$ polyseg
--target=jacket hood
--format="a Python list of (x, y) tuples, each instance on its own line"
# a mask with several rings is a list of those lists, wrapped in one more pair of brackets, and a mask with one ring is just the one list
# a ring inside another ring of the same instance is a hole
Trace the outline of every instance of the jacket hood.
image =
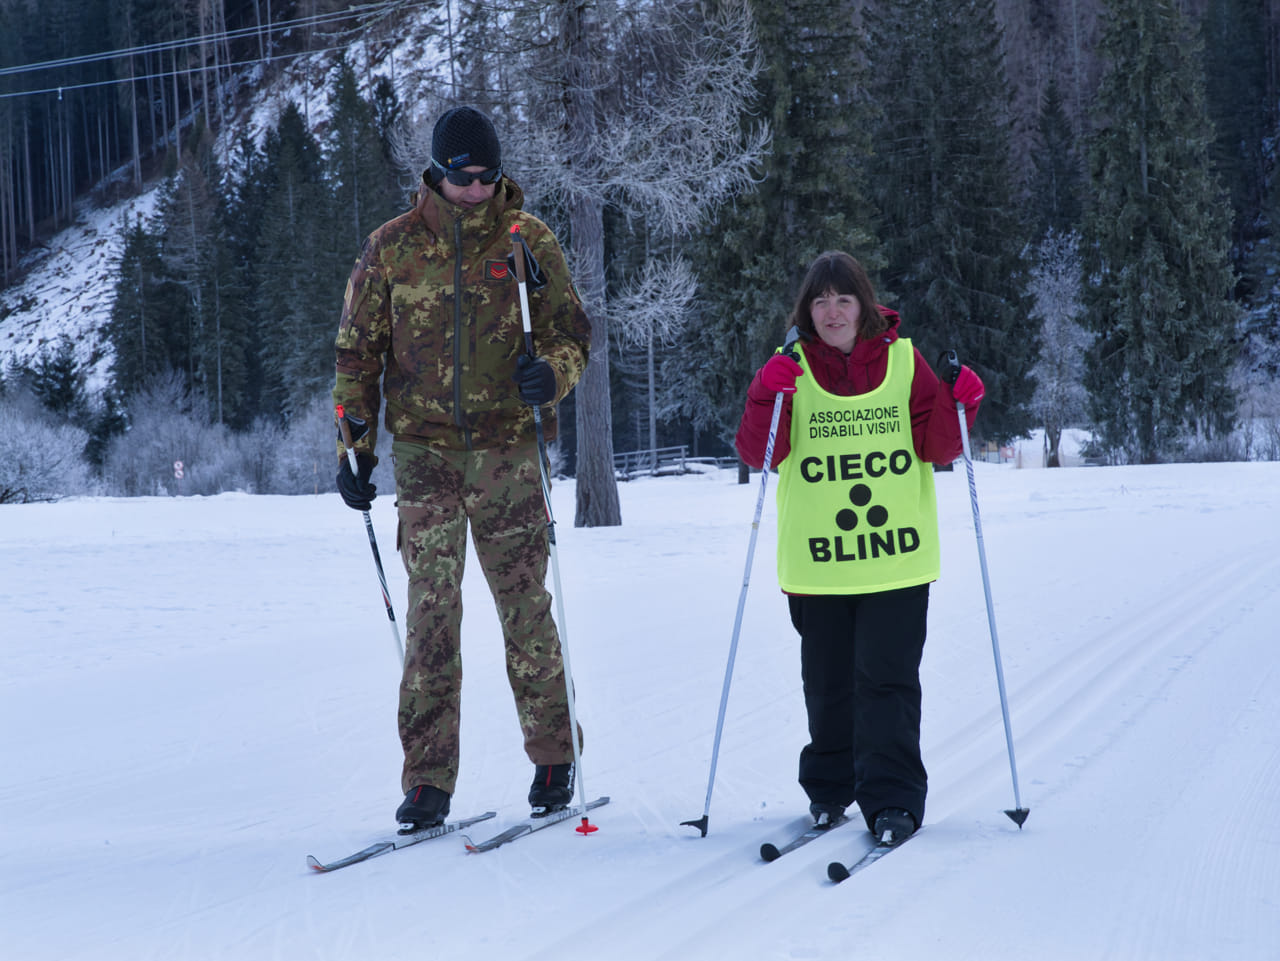
[(461, 217), (464, 231), (483, 230), (488, 226), (501, 222), (507, 213), (523, 209), (524, 194), (522, 188), (508, 177), (504, 175), (490, 200), (469, 209), (458, 206), (446, 200), (440, 192), (424, 181), (419, 190), (414, 212), (420, 217), (433, 235), (438, 239), (452, 237), (452, 224)]

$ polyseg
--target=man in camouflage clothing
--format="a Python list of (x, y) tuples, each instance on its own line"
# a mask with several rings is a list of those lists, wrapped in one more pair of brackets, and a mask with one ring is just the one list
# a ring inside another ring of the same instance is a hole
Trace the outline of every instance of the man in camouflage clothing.
[[(465, 106), (445, 112), (434, 128), (431, 161), (414, 208), (380, 227), (366, 241), (349, 279), (337, 339), (335, 403), (370, 426), (355, 446), (358, 469), (353, 473), (340, 446), (338, 488), (348, 506), (367, 511), (377, 489), (368, 481), (375, 465), (376, 416), (385, 390), (385, 425), (391, 434), (398, 514), (397, 544), (409, 576), (406, 657), (400, 691), (398, 722), (404, 753), (402, 788), (407, 794), (396, 816), (405, 827), (423, 828), (445, 820), (459, 765), (461, 587), (467, 525), (503, 626), (507, 668), (534, 777), (529, 799), (535, 810), (554, 810), (572, 801), (573, 749), (561, 649), (545, 580), (549, 552), (532, 406), (540, 406), (546, 439), (556, 436), (555, 406), (574, 386), (586, 367), (591, 329), (555, 236), (545, 224), (522, 210), (522, 189), (502, 173), (500, 145), (490, 120), (477, 110)], [(525, 351), (518, 287), (508, 260), (516, 225), (535, 262), (529, 298), (535, 357)]]

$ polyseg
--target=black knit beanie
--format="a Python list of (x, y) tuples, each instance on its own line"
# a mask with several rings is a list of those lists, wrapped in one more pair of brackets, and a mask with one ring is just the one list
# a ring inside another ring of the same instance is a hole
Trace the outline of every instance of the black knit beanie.
[(495, 129), (487, 116), (472, 107), (457, 107), (446, 112), (437, 122), (433, 131), (431, 155), (433, 161), (432, 180), (437, 182), (441, 175), (440, 168), (456, 169), (474, 165), (490, 168), (501, 167), (501, 150)]

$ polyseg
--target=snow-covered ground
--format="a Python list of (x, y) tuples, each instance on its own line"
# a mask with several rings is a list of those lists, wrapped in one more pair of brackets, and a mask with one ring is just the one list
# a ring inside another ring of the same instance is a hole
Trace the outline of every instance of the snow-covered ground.
[[(93, 499), (0, 508), (0, 731), (0, 956), (17, 961), (119, 961), (201, 959), (876, 959), (1266, 961), (1280, 952), (1280, 582), (1280, 463), (1043, 470), (978, 464), (977, 479), (1024, 804), (1032, 811), (1022, 832), (1000, 812), (1014, 803), (964, 469), (938, 476), (945, 572), (934, 588), (925, 665), (925, 756), (932, 777), (926, 831), (904, 848), (838, 887), (825, 879), (828, 860), (853, 858), (865, 841), (851, 825), (769, 865), (756, 852), (800, 823), (806, 804), (795, 782), (796, 754), (806, 741), (796, 642), (773, 578), (774, 506), (770, 485), (733, 681), (707, 838), (679, 823), (703, 813), (712, 738), (758, 484), (735, 485), (732, 472), (637, 481), (621, 486), (624, 527), (574, 530), (572, 483), (555, 488), (567, 631), (586, 739), (586, 791), (613, 797), (586, 838), (564, 823), (494, 852), (472, 856), (451, 836), (324, 876), (307, 871), (305, 855), (336, 859), (388, 831), (399, 796), (395, 657), (362, 524), (335, 496)], [(454, 813), (498, 809), (495, 832), (522, 814), (530, 774), (501, 667), (497, 620), (474, 559), (466, 581), (463, 760)], [(382, 497), (373, 514), (402, 621), (403, 574), (394, 555), (393, 499)]]

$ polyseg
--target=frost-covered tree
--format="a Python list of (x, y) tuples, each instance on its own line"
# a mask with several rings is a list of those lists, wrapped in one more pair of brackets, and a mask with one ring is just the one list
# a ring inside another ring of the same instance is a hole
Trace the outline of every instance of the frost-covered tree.
[(0, 393), (0, 422), (6, 426), (0, 433), (0, 504), (51, 501), (61, 497), (95, 493), (96, 487), (88, 465), (81, 455), (89, 438), (87, 431), (73, 424), (62, 422), (43, 406), (23, 382), (6, 379), (5, 390)]
[[(1240, 435), (1244, 459), (1280, 460), (1280, 340), (1266, 336), (1256, 328), (1246, 336), (1242, 360), (1233, 372), (1232, 383), (1240, 398)], [(1273, 331), (1275, 322), (1274, 316), (1271, 321)]]
[(612, 294), (609, 301), (610, 325), (620, 332), (620, 341), (643, 351), (643, 373), (641, 379), (644, 386), (647, 413), (648, 447), (651, 451), (658, 447), (659, 400), (658, 395), (658, 354), (661, 349), (673, 345), (689, 320), (690, 309), (698, 290), (697, 278), (687, 260), (678, 255), (671, 257), (647, 257), (638, 273), (632, 274), (620, 289)]
[[(103, 460), (103, 479), (111, 494), (125, 496), (214, 494), (240, 486), (238, 461), (227, 427), (212, 420), (207, 400), (189, 389), (184, 373), (173, 370), (153, 376), (137, 390), (131, 401), (129, 430), (109, 440)], [(176, 477), (175, 462), (182, 463), (182, 477)]]
[(1093, 337), (1081, 325), (1083, 311), (1083, 278), (1078, 233), (1059, 234), (1051, 228), (1034, 252), (1027, 294), (1031, 305), (1029, 317), (1040, 324), (1040, 354), (1030, 373), (1035, 386), (1031, 401), (1032, 413), (1045, 430), (1046, 467), (1060, 467), (1059, 445), (1064, 428), (1084, 422), (1087, 397), (1083, 383), (1085, 357)]
[[(287, 425), (274, 418), (262, 417), (249, 430), (235, 436), (236, 448), (240, 456), (240, 467), (248, 488), (255, 493), (299, 495), (331, 492), (334, 488), (334, 469), (332, 450), (334, 435), (334, 414), (329, 390), (325, 389), (298, 407)], [(374, 483), (392, 483), (389, 472), (390, 456), (375, 471)], [(388, 441), (380, 431), (378, 438), (379, 446)], [(385, 476), (376, 476), (380, 470)]]
[[(609, 362), (612, 314), (607, 308), (605, 211), (643, 222), (653, 238), (681, 237), (696, 228), (717, 206), (749, 188), (769, 138), (763, 125), (743, 126), (758, 66), (750, 14), (745, 0), (675, 0), (671, 3), (626, 5), (602, 0), (544, 0), (514, 6), (493, 16), (468, 19), (462, 25), (479, 32), (460, 38), (459, 50), (473, 45), (487, 54), (467, 62), (467, 83), (454, 96), (491, 109), (503, 130), (505, 165), (526, 190), (529, 208), (557, 227), (593, 327), (590, 363), (576, 390), (576, 526), (604, 526), (622, 523), (613, 464)], [(483, 83), (478, 73), (486, 63), (493, 72)], [(463, 4), (473, 15), (479, 5)]]

